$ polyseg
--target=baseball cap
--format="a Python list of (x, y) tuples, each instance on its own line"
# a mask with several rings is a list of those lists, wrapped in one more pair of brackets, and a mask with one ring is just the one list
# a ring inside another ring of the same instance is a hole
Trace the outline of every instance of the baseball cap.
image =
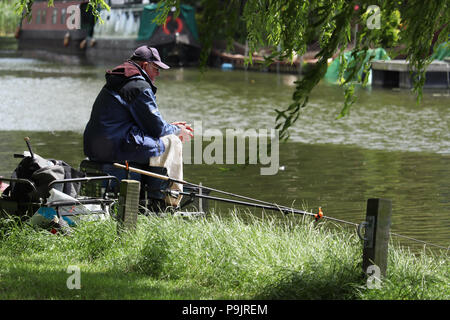
[(160, 68), (165, 69), (169, 69), (170, 67), (161, 61), (161, 59), (158, 50), (155, 48), (147, 46), (144, 45), (137, 48), (134, 52), (130, 59), (140, 60), (143, 61), (152, 62), (159, 66)]

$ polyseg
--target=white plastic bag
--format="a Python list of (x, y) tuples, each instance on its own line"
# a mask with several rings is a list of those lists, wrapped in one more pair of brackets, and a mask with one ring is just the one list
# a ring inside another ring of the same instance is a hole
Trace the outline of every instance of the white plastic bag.
[[(101, 204), (88, 204), (84, 205), (80, 203), (79, 204), (73, 205), (53, 207), (41, 207), (33, 216), (30, 220), (32, 225), (41, 225), (46, 222), (54, 221), (58, 219), (58, 215), (67, 222), (69, 226), (74, 226), (79, 220), (90, 221), (105, 220), (110, 218), (109, 209), (103, 210)], [(51, 194), (47, 199), (47, 204), (56, 201), (65, 201), (80, 202), (74, 198), (62, 192), (52, 188), (49, 192)]]

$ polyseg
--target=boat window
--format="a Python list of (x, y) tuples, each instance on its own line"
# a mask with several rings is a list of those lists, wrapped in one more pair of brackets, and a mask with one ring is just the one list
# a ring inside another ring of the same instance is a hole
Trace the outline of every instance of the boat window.
[(37, 10), (36, 17), (36, 24), (40, 24), (41, 19), (40, 18), (41, 14), (41, 10)]
[(45, 24), (46, 22), (46, 9), (43, 9), (42, 11), (42, 15), (41, 20), (42, 24)]
[(61, 21), (60, 21), (62, 25), (66, 24), (66, 8), (62, 8), (61, 11)]
[(52, 24), (56, 24), (57, 22), (57, 17), (58, 11), (57, 9), (53, 9), (52, 16)]

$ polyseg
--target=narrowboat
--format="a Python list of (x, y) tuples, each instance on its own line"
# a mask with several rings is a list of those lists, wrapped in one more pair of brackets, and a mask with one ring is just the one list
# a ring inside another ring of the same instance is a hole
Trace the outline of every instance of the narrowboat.
[(91, 13), (86, 11), (88, 2), (76, 1), (54, 1), (54, 7), (48, 7), (47, 1), (35, 0), (32, 7), (31, 17), (22, 19), (21, 23), (16, 32), (16, 37), (18, 40), (18, 51), (50, 51), (54, 53), (68, 55), (84, 55), (85, 51), (82, 44), (85, 39), (92, 35), (93, 28), (95, 21)]
[(176, 9), (172, 8), (164, 25), (158, 25), (153, 22), (158, 13), (156, 3), (149, 3), (145, 0), (109, 0), (110, 10), (102, 9), (100, 15), (102, 22), (95, 20), (88, 5), (89, 1), (61, 1), (55, 0), (53, 6), (49, 7), (46, 0), (35, 0), (32, 9), (32, 19), (24, 18), (16, 33), (18, 40), (18, 50), (24, 52), (42, 52), (66, 56), (73, 56), (85, 61), (95, 63), (99, 62), (118, 63), (129, 57), (136, 47), (143, 45), (148, 45), (157, 48), (163, 60), (174, 66), (192, 65), (198, 62), (200, 51), (200, 45), (195, 16), (195, 9), (190, 6), (181, 4), (179, 16), (175, 15)]

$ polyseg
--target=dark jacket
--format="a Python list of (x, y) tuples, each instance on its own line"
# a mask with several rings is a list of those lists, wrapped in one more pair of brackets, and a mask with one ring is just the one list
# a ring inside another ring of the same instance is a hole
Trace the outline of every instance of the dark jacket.
[(106, 83), (95, 100), (89, 121), (86, 126), (84, 133), (84, 154), (92, 160), (109, 162), (126, 160), (133, 162), (149, 164), (149, 158), (161, 155), (165, 149), (160, 137), (171, 134), (177, 134), (180, 129), (176, 126), (165, 122), (161, 116), (155, 98), (156, 88), (143, 70), (132, 61), (128, 61), (106, 73)]

